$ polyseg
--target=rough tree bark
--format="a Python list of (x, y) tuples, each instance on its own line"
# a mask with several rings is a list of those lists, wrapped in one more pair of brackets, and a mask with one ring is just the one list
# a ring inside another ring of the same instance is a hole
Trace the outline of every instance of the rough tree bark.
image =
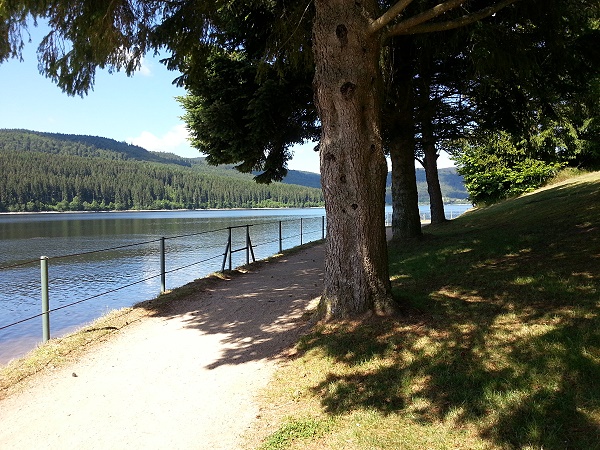
[(389, 141), (389, 154), (392, 166), (392, 232), (394, 240), (418, 238), (422, 236), (415, 168), (415, 124), (414, 119), (413, 60), (412, 53), (414, 49), (410, 39), (402, 37), (397, 39), (395, 45), (389, 50), (394, 53), (389, 56), (393, 63), (390, 87), (387, 93), (386, 128)]
[(392, 144), (390, 155), (392, 166), (392, 231), (394, 240), (399, 240), (417, 238), (422, 236), (420, 216), (418, 205), (418, 196), (416, 180), (414, 152), (414, 135), (407, 135), (403, 138), (397, 138)]
[(423, 149), (424, 156), (423, 160), (430, 202), (431, 224), (438, 224), (446, 221), (443, 200), (439, 178), (437, 164), (438, 154), (435, 145), (436, 139), (434, 134), (432, 120), (430, 115), (423, 118), (422, 127)]
[(377, 1), (369, 0), (360, 3), (353, 0), (315, 0), (316, 13), (313, 30), (316, 71), (314, 81), (315, 98), (322, 126), (320, 157), (322, 184), (326, 208), (329, 239), (326, 248), (324, 295), (321, 300), (321, 310), (326, 318), (335, 319), (350, 317), (369, 311), (382, 314), (393, 312), (388, 266), (384, 202), (387, 168), (383, 151), (380, 127), (380, 113), (382, 104), (379, 67), (380, 45), (378, 35), (369, 34), (369, 17), (375, 17)]

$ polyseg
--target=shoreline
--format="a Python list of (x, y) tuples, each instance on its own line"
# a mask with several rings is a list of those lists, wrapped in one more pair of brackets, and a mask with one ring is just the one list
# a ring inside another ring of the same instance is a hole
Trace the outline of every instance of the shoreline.
[[(214, 211), (250, 211), (273, 210), (301, 210), (322, 209), (326, 206), (292, 207), (267, 207), (245, 208), (213, 208), (191, 209), (152, 209), (138, 210), (134, 209), (124, 210), (106, 210), (84, 211), (44, 211), (30, 212), (26, 211), (10, 212), (0, 212), (0, 217), (14, 215), (29, 215), (44, 214), (55, 215), (64, 214), (69, 215), (69, 214), (116, 213), (147, 213), (152, 212), (156, 213), (161, 212), (191, 212)], [(468, 202), (455, 202), (453, 203), (446, 203), (445, 206), (469, 205), (472, 208), (472, 204)], [(428, 203), (419, 203), (419, 206), (428, 206)], [(385, 207), (391, 207), (392, 205), (386, 203)]]
[(300, 210), (319, 209), (324, 209), (324, 207), (319, 207), (312, 206), (308, 207), (278, 207), (236, 208), (215, 208), (193, 209), (158, 209), (136, 210), (132, 209), (126, 210), (105, 210), (83, 211), (43, 211), (31, 212), (27, 211), (9, 212), (0, 212), (0, 216), (7, 215), (25, 215), (46, 214), (50, 214), (54, 215), (59, 214), (75, 214), (108, 213), (137, 213), (160, 212), (190, 212), (213, 211), (249, 211), (254, 210), (258, 211), (263, 210), (289, 210), (296, 209)]

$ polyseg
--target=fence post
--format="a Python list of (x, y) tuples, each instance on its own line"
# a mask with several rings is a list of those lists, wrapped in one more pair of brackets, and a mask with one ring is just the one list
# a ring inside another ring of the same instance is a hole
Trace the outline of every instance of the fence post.
[(228, 232), (229, 252), (229, 265), (228, 267), (230, 272), (232, 269), (232, 228), (230, 227), (228, 227)]
[(246, 265), (249, 265), (250, 261), (250, 239), (249, 230), (249, 226), (247, 223), (246, 228)]
[(165, 237), (161, 237), (160, 242), (160, 262), (161, 284), (161, 294), (164, 294), (166, 291), (166, 276), (165, 253)]
[(282, 253), (283, 249), (282, 248), (282, 222), (280, 219), (279, 224), (279, 253)]
[(47, 342), (50, 338), (49, 304), (48, 274), (48, 256), (40, 256), (41, 278), (42, 307), (42, 325), (43, 343)]
[(222, 273), (225, 269), (225, 266), (229, 249), (230, 245), (230, 242), (227, 242), (225, 251), (223, 255), (224, 256), (223, 259), (221, 271)]
[(300, 218), (300, 245), (303, 245), (303, 218)]

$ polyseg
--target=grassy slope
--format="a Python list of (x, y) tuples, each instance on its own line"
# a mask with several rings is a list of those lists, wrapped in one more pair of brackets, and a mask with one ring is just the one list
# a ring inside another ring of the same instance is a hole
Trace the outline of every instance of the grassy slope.
[(360, 323), (321, 325), (297, 345), (297, 355), (281, 369), (264, 400), (263, 422), (270, 435), (262, 442), (263, 448), (341, 449), (508, 448), (555, 449), (600, 449), (600, 173), (592, 173), (554, 185), (529, 195), (470, 213), (440, 227), (427, 227), (425, 240), (393, 246), (390, 255), (390, 268), (395, 294), (403, 306), (403, 315), (394, 319), (369, 319)]

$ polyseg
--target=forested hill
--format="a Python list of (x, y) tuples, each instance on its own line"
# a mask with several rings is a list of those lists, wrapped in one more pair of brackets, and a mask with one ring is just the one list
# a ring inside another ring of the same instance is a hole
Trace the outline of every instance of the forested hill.
[(323, 201), (320, 189), (280, 183), (257, 185), (249, 174), (242, 174), (229, 167), (214, 167), (207, 165), (203, 158), (182, 158), (175, 155), (148, 151), (140, 147), (99, 137), (42, 133), (24, 130), (0, 130), (0, 211), (163, 209), (179, 209), (249, 207), (292, 207), (321, 206)]
[[(460, 203), (468, 202), (468, 193), (465, 186), (463, 177), (457, 173), (456, 168), (443, 168), (438, 170), (439, 179), (443, 198), (446, 203)], [(315, 173), (296, 171), (290, 171), (284, 182), (313, 187), (320, 187), (320, 175)], [(423, 168), (416, 168), (416, 174), (419, 203), (429, 204), (429, 199), (425, 171)], [(387, 180), (386, 197), (386, 203), (391, 204), (391, 174), (388, 174)]]
[(141, 147), (107, 138), (94, 136), (61, 134), (57, 133), (47, 133), (24, 130), (0, 130), (0, 150), (17, 150), (86, 157), (97, 157), (114, 160), (137, 160), (191, 166), (190, 160), (171, 154), (151, 152)]
[[(241, 207), (310, 206), (323, 204), (319, 174), (290, 170), (283, 182), (257, 186), (251, 175), (241, 174), (230, 166), (209, 167), (204, 158), (183, 158), (173, 154), (148, 151), (141, 147), (101, 137), (0, 129), (0, 211), (30, 211), (43, 210), (217, 208)], [(440, 182), (445, 201), (450, 202), (466, 201), (468, 195), (463, 180), (454, 168), (440, 170)], [(416, 169), (420, 203), (428, 203), (427, 186), (423, 169)], [(389, 175), (386, 202), (391, 204), (390, 179)]]

